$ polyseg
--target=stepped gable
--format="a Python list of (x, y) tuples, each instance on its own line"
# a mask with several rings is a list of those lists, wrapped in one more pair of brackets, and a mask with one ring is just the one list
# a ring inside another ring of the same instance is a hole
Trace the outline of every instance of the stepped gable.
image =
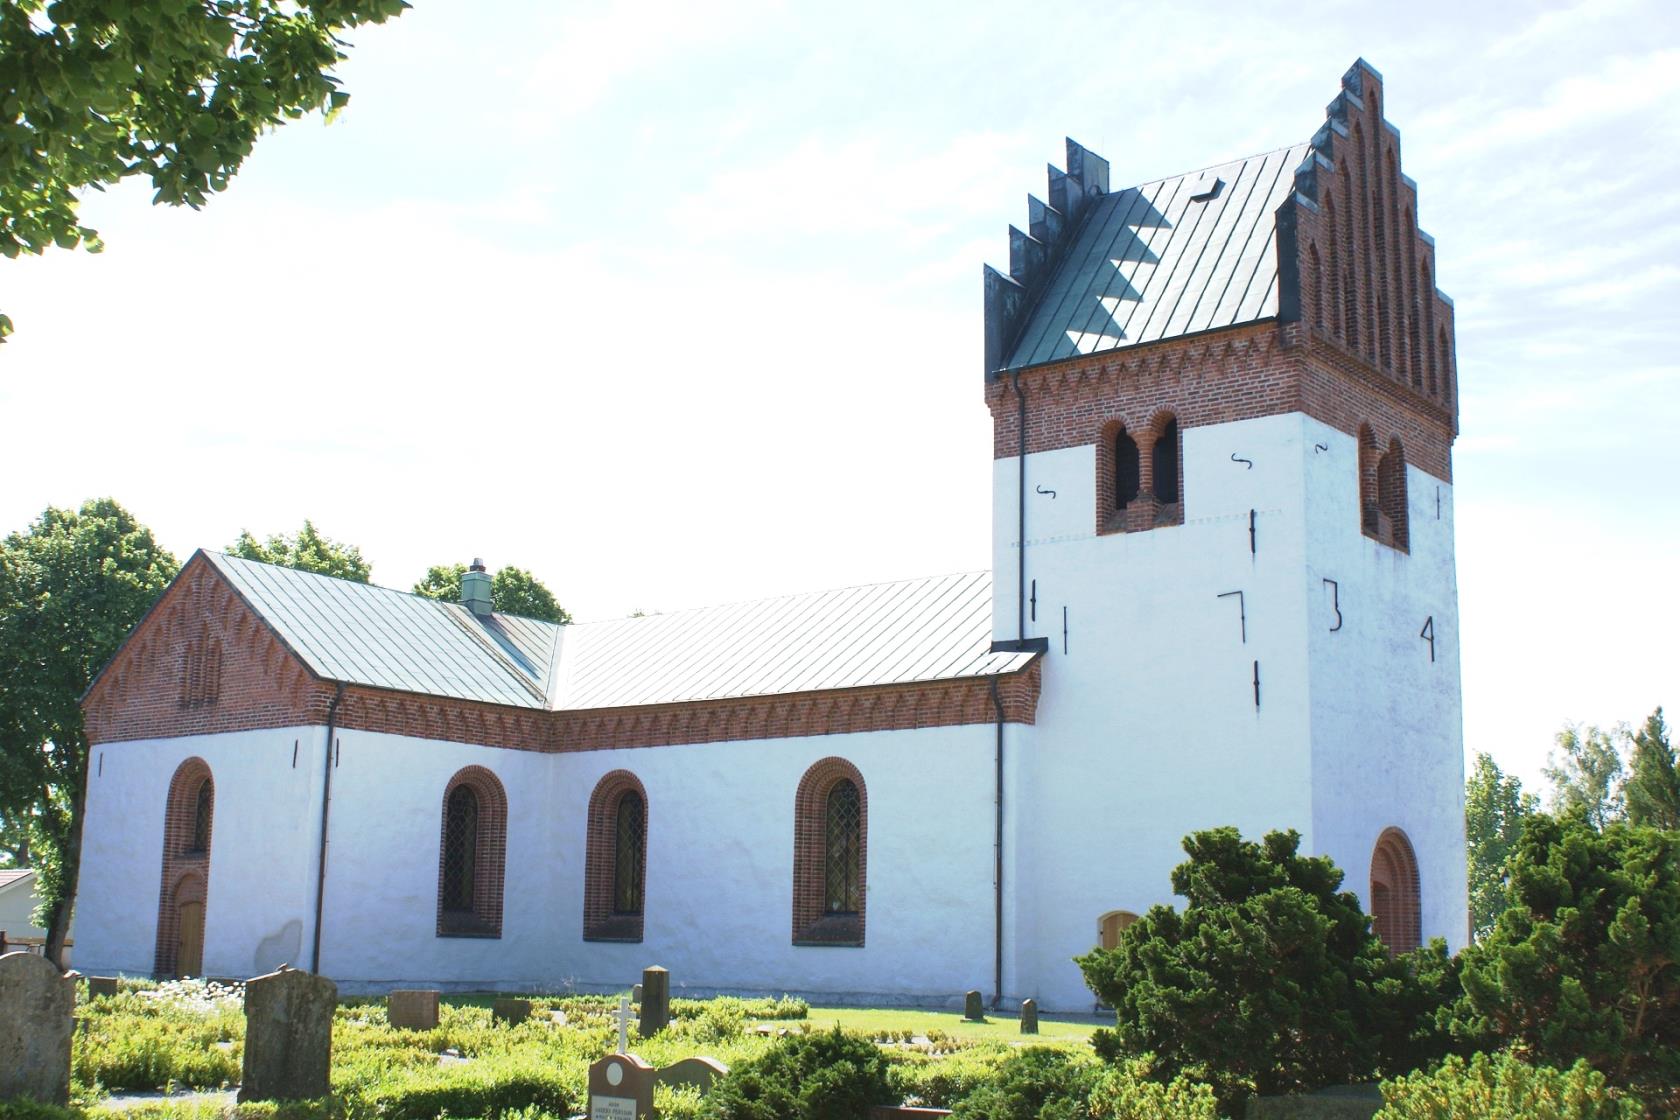
[(1029, 196), (1029, 233), (1010, 227), (1010, 275), (984, 269), (986, 375), (990, 379), (1030, 367), (1248, 324), (1302, 322), (1338, 356), (1410, 392), (1413, 402), (1453, 424), (1456, 400), (1452, 303), (1435, 288), (1434, 241), (1416, 226), (1416, 185), (1401, 173), (1399, 132), (1381, 116), (1381, 75), (1361, 58), (1349, 70), (1322, 126), (1309, 142), (1110, 193), (1107, 162), (1068, 139), (1068, 173), (1049, 168), (1049, 203)]

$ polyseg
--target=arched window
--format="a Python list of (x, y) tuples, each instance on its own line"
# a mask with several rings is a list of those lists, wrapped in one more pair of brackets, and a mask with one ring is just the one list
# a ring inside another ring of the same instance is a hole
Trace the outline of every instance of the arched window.
[(166, 795), (159, 894), (159, 910), (154, 952), (154, 971), (159, 977), (202, 975), (208, 874), (213, 829), (214, 785), (209, 767), (203, 759), (194, 757), (181, 762), (173, 775)]
[(864, 942), (866, 906), (867, 792), (861, 775), (850, 762), (833, 756), (814, 764), (804, 775), (796, 792), (794, 828), (794, 855), (792, 939), (794, 944), (861, 946)]
[(1360, 426), (1358, 433), (1358, 487), (1361, 531), (1366, 535), (1379, 540), (1383, 539), (1382, 513), (1379, 501), (1378, 477), (1381, 455), (1372, 428), (1368, 424)]
[(502, 784), (490, 770), (479, 766), (469, 766), (456, 773), (444, 790), (439, 859), (437, 934), (443, 936), (501, 937), (506, 840), (507, 804)]
[(1139, 450), (1137, 444), (1122, 426), (1116, 433), (1114, 439), (1115, 510), (1123, 510), (1139, 495), (1141, 472)]
[(1383, 455), (1378, 467), (1378, 506), (1389, 528), (1385, 542), (1402, 551), (1409, 551), (1408, 504), (1406, 481), (1406, 464), (1402, 445), (1397, 437), (1391, 439), (1388, 451)]
[(1324, 283), (1322, 266), (1316, 243), (1309, 246), (1310, 282), (1313, 293), (1313, 327), (1322, 332), (1325, 328), (1324, 305)]
[(1421, 919), (1421, 892), (1417, 861), (1411, 844), (1403, 831), (1390, 827), (1380, 836), (1373, 853), (1370, 875), (1370, 900), (1373, 930), (1392, 954), (1396, 955), (1414, 950), (1422, 944)]
[(1453, 376), (1450, 346), (1445, 328), (1439, 330), (1438, 344), (1439, 350), (1438, 364), (1440, 379), (1440, 390), (1443, 401), (1450, 403), (1453, 393)]
[(646, 790), (634, 773), (617, 769), (600, 778), (589, 800), (585, 849), (584, 940), (637, 942), (642, 941), (646, 896), (649, 813)]
[(1329, 255), (1329, 277), (1327, 286), (1329, 291), (1329, 319), (1331, 330), (1340, 336), (1344, 329), (1341, 304), (1338, 288), (1340, 282), (1339, 245), (1342, 235), (1336, 219), (1333, 186), (1325, 191), (1325, 225)]
[(1179, 459), (1179, 426), (1175, 417), (1169, 417), (1157, 425), (1157, 434), (1151, 450), (1153, 492), (1156, 498), (1165, 505), (1180, 501)]

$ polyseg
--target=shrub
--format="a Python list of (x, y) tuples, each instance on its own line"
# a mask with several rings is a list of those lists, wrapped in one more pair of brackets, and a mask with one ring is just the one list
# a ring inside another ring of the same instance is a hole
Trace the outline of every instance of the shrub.
[(1006, 1049), (973, 1047), (947, 1057), (937, 1057), (920, 1053), (897, 1055), (891, 1062), (888, 1074), (894, 1097), (908, 1104), (934, 1108), (950, 1108), (980, 1088), (994, 1083), (1000, 1066), (1010, 1052)]
[(1637, 1120), (1645, 1114), (1637, 1101), (1617, 1097), (1607, 1086), (1605, 1077), (1582, 1060), (1566, 1071), (1542, 1066), (1529, 1066), (1507, 1053), (1495, 1055), (1477, 1054), (1467, 1062), (1454, 1055), (1433, 1072), (1418, 1072), (1383, 1083), (1384, 1106), (1373, 1120)]
[(1099, 1076), (1089, 1095), (1089, 1115), (1095, 1120), (1219, 1120), (1218, 1106), (1211, 1086), (1193, 1081), (1181, 1075), (1164, 1084), (1151, 1079), (1152, 1069), (1146, 1060), (1135, 1060), (1121, 1066), (1109, 1069)]
[(993, 1083), (979, 1087), (954, 1104), (952, 1120), (1086, 1120), (1086, 1101), (1101, 1067), (1087, 1056), (1045, 1047), (1031, 1047), (1015, 1052), (999, 1066)]
[(1529, 821), (1509, 866), (1508, 905), (1487, 937), (1461, 953), (1463, 994), (1452, 1011), (1453, 1032), (1481, 1046), (1513, 1045), (1527, 1058), (1562, 1068), (1584, 1058), (1614, 1086), (1640, 1094), (1653, 1114), (1680, 1115), (1680, 833), (1614, 823), (1599, 831), (1582, 819), (1537, 815)]
[(17, 1098), (13, 1099), (0, 1099), (0, 1120), (83, 1120), (83, 1115), (79, 1111), (36, 1102), (28, 1099)]
[(569, 1117), (578, 1101), (561, 1068), (535, 1054), (514, 1056), (496, 1056), (456, 1065), (404, 1069), (398, 1077), (366, 1086), (357, 1093), (357, 1104), (384, 1120), (431, 1120), (445, 1112), (454, 1117), (489, 1118), (506, 1116), (534, 1109), (547, 1114)]
[(741, 1064), (713, 1086), (701, 1114), (713, 1120), (850, 1120), (867, 1115), (870, 1106), (891, 1102), (885, 1059), (871, 1041), (835, 1029), (788, 1036), (760, 1057)]
[(1155, 1054), (1154, 1080), (1167, 1081), (1181, 1074), (1210, 1083), (1225, 1110), (1236, 1114), (1247, 1095), (1306, 1091), (1406, 1068), (1443, 1050), (1433, 1025), (1450, 985), (1451, 969), (1443, 944), (1411, 959), (1391, 959), (1353, 893), (1340, 891), (1343, 875), (1329, 859), (1298, 855), (1298, 833), (1270, 832), (1260, 844), (1244, 841), (1233, 827), (1194, 833), (1183, 842), (1190, 859), (1172, 871), (1172, 889), (1188, 901), (1182, 912), (1160, 904), (1124, 931), (1115, 950), (1096, 950), (1078, 959), (1088, 984), (1117, 1014), (1116, 1036), (1098, 1041), (1105, 1053)]

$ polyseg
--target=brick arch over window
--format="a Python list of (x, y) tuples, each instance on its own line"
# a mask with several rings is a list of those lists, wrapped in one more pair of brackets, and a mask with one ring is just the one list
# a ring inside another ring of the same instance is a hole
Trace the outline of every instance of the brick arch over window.
[(1386, 542), (1403, 551), (1409, 550), (1409, 529), (1406, 464), (1403, 448), (1398, 437), (1393, 437), (1378, 466), (1378, 505), (1388, 525), (1389, 530)]
[(861, 774), (853, 764), (839, 757), (828, 757), (812, 765), (803, 776), (796, 791), (794, 822), (794, 857), (792, 915), (792, 940), (795, 945), (863, 946), (867, 900), (867, 790)]
[(180, 763), (171, 779), (166, 796), (159, 895), (159, 911), (154, 956), (154, 973), (159, 976), (176, 976), (181, 963), (177, 958), (182, 940), (182, 909), (190, 906), (187, 916), (198, 928), (186, 931), (189, 943), (202, 947), (214, 810), (214, 783), (210, 768), (202, 758), (192, 757)]
[(506, 794), (498, 778), (488, 769), (475, 765), (463, 768), (453, 776), (443, 791), (439, 857), (437, 923), (437, 936), (501, 937), (507, 818)]
[(1408, 952), (1422, 945), (1421, 920), (1421, 889), (1417, 862), (1413, 848), (1404, 832), (1391, 826), (1379, 838), (1373, 853), (1370, 875), (1370, 901), (1374, 931), (1393, 955)]
[[(1150, 427), (1152, 435), (1151, 448), (1150, 482), (1154, 496), (1163, 507), (1179, 505), (1182, 498), (1181, 473), (1182, 443), (1179, 424), (1175, 414), (1163, 410), (1153, 418)], [(1177, 523), (1182, 520), (1181, 516), (1174, 517), (1172, 511), (1164, 511), (1157, 523)]]
[(641, 942), (643, 938), (649, 817), (646, 789), (633, 773), (617, 769), (600, 778), (589, 801), (587, 821), (583, 934), (585, 940)]

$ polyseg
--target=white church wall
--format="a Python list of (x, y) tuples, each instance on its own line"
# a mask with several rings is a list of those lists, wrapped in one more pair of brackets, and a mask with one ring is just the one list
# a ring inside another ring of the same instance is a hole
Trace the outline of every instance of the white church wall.
[[(1314, 839), (1318, 850), (1333, 857), (1347, 874), (1347, 882), (1369, 909), (1371, 857), (1382, 830), (1393, 825), (1406, 833), (1419, 859), (1423, 936), (1443, 936), (1456, 950), (1468, 935), (1463, 805), (1463, 755), (1452, 485), (1411, 466), (1407, 471), (1409, 554), (1367, 538), (1360, 530), (1356, 439), (1321, 423), (1308, 420), (1309, 439), (1328, 449), (1307, 458), (1308, 522), (1312, 543), (1306, 575), (1313, 688)], [(1420, 633), (1431, 618), (1434, 650)], [(1331, 631), (1340, 602), (1341, 629)], [(1323, 580), (1336, 580), (1334, 593)]]
[[(350, 991), (424, 982), (460, 988), (620, 989), (654, 963), (671, 969), (676, 990), (751, 990), (910, 1002), (952, 998), (969, 987), (989, 988), (992, 964), (992, 725), (547, 755), (346, 731), (336, 774), (323, 968)], [(799, 779), (811, 764), (833, 754), (852, 761), (864, 778), (868, 800), (867, 926), (865, 947), (805, 947), (790, 944), (794, 799)], [(435, 934), (438, 848), (443, 789), (454, 772), (473, 762), (495, 771), (508, 795), (508, 835), (502, 936), (498, 939), (440, 938)], [(600, 777), (616, 768), (635, 772), (647, 792), (649, 843), (643, 942), (628, 944), (582, 940), (585, 836), (589, 797)]]
[(101, 744), (91, 750), (77, 911), (77, 968), (85, 973), (150, 975), (154, 966), (166, 801), (173, 772), (188, 758), (201, 757), (210, 767), (215, 794), (205, 913), (203, 968), (205, 975), (247, 977), (286, 963), (306, 963), (312, 920), (322, 729), (304, 727)]
[[(1169, 873), (1184, 857), (1179, 841), (1193, 830), (1231, 824), (1253, 838), (1272, 828), (1295, 827), (1312, 847), (1307, 660), (1303, 624), (1302, 416), (1293, 414), (1183, 430), (1184, 525), (1127, 534), (1095, 534), (1095, 447), (1090, 445), (1029, 455), (1026, 569), (1029, 591), (1037, 580), (1037, 622), (1028, 621), (1028, 635), (1050, 639), (1036, 726), (1029, 732), (1033, 771), (1030, 838), (1023, 841), (1037, 893), (1033, 957), (1012, 996), (1034, 995), (1045, 1008), (1089, 1010), (1094, 999), (1070, 959), (1095, 945), (1099, 916), (1116, 908), (1141, 913), (1154, 903), (1172, 901)], [(1016, 462), (1006, 458), (995, 463), (998, 570), (1014, 572)], [(1014, 584), (999, 580), (998, 612), (1004, 636), (1014, 636)], [(1260, 662), (1261, 702), (1255, 708), (1253, 662)], [(1250, 549), (1249, 510), (1256, 510), (1255, 549)]]

